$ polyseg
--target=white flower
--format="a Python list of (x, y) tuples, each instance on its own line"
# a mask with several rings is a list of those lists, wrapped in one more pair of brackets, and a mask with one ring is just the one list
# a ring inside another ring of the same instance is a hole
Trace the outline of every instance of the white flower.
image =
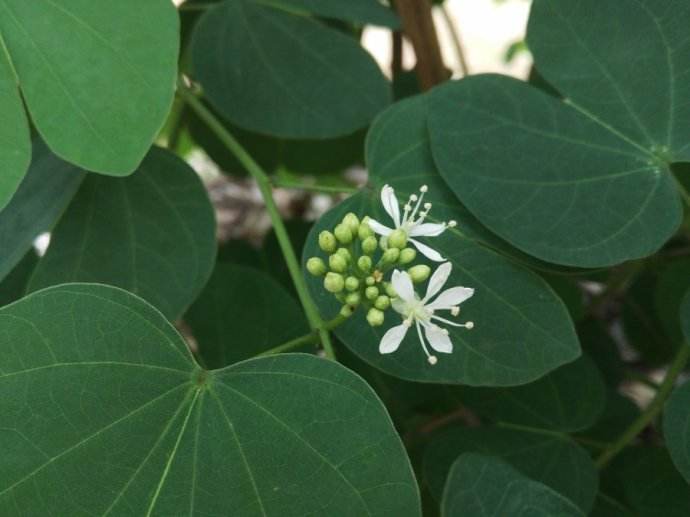
[(456, 323), (436, 315), (436, 311), (449, 310), (452, 316), (457, 316), (460, 309), (458, 305), (473, 296), (475, 289), (463, 287), (455, 287), (447, 289), (438, 295), (434, 301), (430, 301), (442, 288), (449, 277), (452, 267), (451, 263), (447, 262), (438, 267), (429, 281), (425, 297), (421, 300), (415, 292), (412, 281), (408, 273), (395, 270), (392, 276), (392, 284), (398, 296), (393, 299), (392, 305), (394, 309), (403, 316), (403, 323), (388, 330), (382, 338), (379, 347), (379, 353), (384, 354), (392, 353), (397, 350), (408, 330), (414, 323), (423, 349), (428, 358), (428, 362), (433, 365), (437, 363), (437, 358), (428, 351), (422, 332), (422, 328), (431, 348), (437, 352), (444, 353), (452, 353), (453, 345), (448, 335), (448, 331), (438, 326), (434, 321), (438, 321), (448, 325), (470, 329), (474, 326), (472, 322)]
[(438, 252), (416, 240), (411, 237), (432, 237), (440, 235), (448, 227), (457, 226), (454, 220), (447, 223), (423, 223), (432, 206), (431, 202), (422, 204), (423, 197), (429, 188), (424, 184), (420, 189), (420, 195), (412, 194), (403, 209), (403, 215), (401, 220), (399, 204), (393, 188), (386, 184), (381, 191), (381, 199), (384, 209), (393, 220), (395, 228), (390, 228), (373, 219), (369, 218), (368, 224), (374, 232), (383, 236), (388, 236), (395, 230), (399, 229), (405, 232), (410, 242), (424, 255), (432, 261), (441, 262), (445, 260)]

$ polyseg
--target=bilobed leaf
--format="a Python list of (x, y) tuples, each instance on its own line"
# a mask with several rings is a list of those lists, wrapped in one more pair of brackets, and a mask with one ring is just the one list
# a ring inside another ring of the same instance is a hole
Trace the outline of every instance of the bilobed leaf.
[(510, 388), (457, 388), (455, 394), (461, 402), (481, 414), (495, 421), (563, 432), (572, 432), (585, 429), (593, 425), (604, 410), (606, 399), (606, 393), (603, 379), (595, 364), (585, 355), (577, 360), (563, 366), (534, 382), (526, 385)]
[(405, 452), (380, 401), (361, 379), (335, 362), (299, 354), (249, 360), (221, 370), (207, 371), (196, 366), (182, 338), (158, 311), (137, 297), (119, 289), (102, 285), (70, 284), (43, 290), (0, 310), (0, 348), (4, 354), (0, 376), (0, 438), (4, 449), (0, 487), (0, 513), (7, 515), (187, 515), (280, 516), (327, 515), (420, 516), (418, 489)]
[(216, 252), (215, 225), (213, 210), (201, 180), (185, 162), (163, 149), (153, 148), (135, 174), (125, 178), (115, 178), (91, 174), (83, 182), (78, 193), (54, 230), (48, 251), (39, 263), (29, 285), (30, 292), (55, 284), (77, 281), (104, 283), (124, 288), (146, 299), (171, 319), (179, 317), (202, 289), (212, 271)]
[[(36, 237), (43, 232), (51, 230), (77, 191), (85, 173), (76, 167), (61, 160), (51, 153), (41, 140), (36, 138), (33, 142), (31, 165), (12, 201), (0, 213), (0, 275), (0, 279), (5, 277), (31, 248)], [(4, 125), (0, 123), (0, 132)]]
[(228, 0), (210, 9), (196, 27), (192, 45), (192, 55), (195, 73), (212, 105), (228, 120), (244, 129), (289, 138), (327, 138), (346, 135), (368, 124), (390, 101), (390, 87), (374, 60), (352, 38), (326, 27), (314, 19), (291, 14), (283, 10), (259, 4), (251, 0)]
[(31, 119), (48, 146), (60, 157), (91, 171), (118, 176), (130, 174), (138, 165), (150, 147), (171, 106), (177, 70), (179, 30), (175, 7), (169, 0), (123, 0), (105, 3), (95, 8), (92, 0), (73, 0), (69, 2), (50, 0), (1, 0), (0, 5), (0, 110), (3, 114), (3, 126), (0, 130), (0, 208), (6, 203), (27, 169), (29, 157), (29, 133), (18, 88), (28, 109)]
[(529, 478), (551, 488), (574, 503), (584, 512), (588, 512), (592, 507), (598, 486), (598, 475), (592, 459), (585, 451), (565, 436), (494, 427), (465, 428), (457, 427), (440, 432), (429, 444), (424, 455), (424, 477), (433, 496), (440, 501), (442, 492), (452, 465), (456, 458), (464, 453), (472, 452), (496, 457), (504, 461)]
[(392, 9), (385, 6), (377, 0), (349, 0), (345, 3), (340, 0), (254, 0), (267, 5), (280, 6), (302, 10), (308, 13), (329, 18), (338, 19), (366, 24), (378, 25), (393, 29), (400, 29), (400, 21)]
[(220, 368), (257, 355), (265, 351), (309, 332), (309, 328), (299, 304), (283, 287), (266, 274), (253, 268), (219, 262), (205, 288), (186, 314), (184, 319), (190, 326), (206, 366), (210, 368)]
[(19, 92), (18, 80), (12, 67), (4, 40), (0, 31), (0, 111), (3, 115), (3, 122), (0, 126), (0, 177), (0, 211), (6, 206), (19, 186), (31, 160), (30, 137), (29, 128)]
[(515, 79), (493, 75), (474, 76), (442, 86), (433, 92), (429, 123), (434, 157), (441, 173), (455, 194), (487, 227), (522, 250), (549, 262), (587, 267), (605, 266), (653, 254), (675, 232), (683, 216), (680, 198), (669, 166), (674, 161), (690, 160), (690, 102), (690, 83), (684, 79), (690, 70), (690, 44), (685, 29), (690, 23), (690, 5), (683, 0), (657, 1), (625, 0), (603, 3), (596, 0), (536, 0), (531, 9), (527, 40), (541, 75), (564, 96), (560, 100)]
[(584, 512), (567, 499), (544, 484), (531, 480), (501, 460), (480, 454), (465, 453), (458, 458), (451, 468), (445, 487), (441, 511), (444, 517), (469, 517), (534, 516), (585, 517)]
[[(305, 247), (304, 258), (323, 255), (317, 245), (317, 233), (325, 229), (331, 230), (350, 210), (362, 217), (367, 215), (385, 223), (391, 224), (381, 205), (379, 191), (386, 182), (393, 186), (402, 203), (423, 184), (428, 184), (429, 191), (425, 199), (433, 204), (431, 216), (436, 220), (456, 219), (459, 226), (424, 242), (437, 250), (453, 264), (453, 271), (445, 287), (462, 286), (475, 288), (475, 295), (462, 305), (463, 321), (472, 320), (476, 326), (471, 330), (448, 327), (454, 347), (453, 353), (440, 355), (437, 365), (430, 366), (414, 332), (410, 332), (394, 355), (381, 355), (377, 349), (381, 338), (388, 329), (401, 323), (401, 316), (391, 309), (387, 313), (384, 325), (376, 328), (367, 326), (362, 309), (334, 331), (344, 344), (366, 361), (390, 375), (413, 381), (493, 386), (526, 384), (579, 357), (580, 349), (567, 310), (543, 279), (493, 251), (487, 245), (487, 232), (464, 217), (466, 213), (444, 186), (433, 169), (424, 130), (425, 110), (424, 97), (418, 97), (398, 103), (385, 112), (373, 125), (367, 138), (367, 160), (372, 188), (359, 193), (328, 212), (315, 225)], [(324, 290), (321, 279), (310, 277), (307, 282), (324, 318), (329, 319), (338, 313), (339, 306), (331, 294)]]

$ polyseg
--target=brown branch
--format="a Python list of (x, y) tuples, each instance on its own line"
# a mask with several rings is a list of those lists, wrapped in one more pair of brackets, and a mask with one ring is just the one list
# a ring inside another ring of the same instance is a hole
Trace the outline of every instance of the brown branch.
[(402, 20), (403, 28), (415, 51), (417, 62), (416, 70), (421, 88), (425, 91), (448, 79), (450, 75), (443, 62), (438, 39), (432, 16), (430, 0), (395, 0), (395, 7)]

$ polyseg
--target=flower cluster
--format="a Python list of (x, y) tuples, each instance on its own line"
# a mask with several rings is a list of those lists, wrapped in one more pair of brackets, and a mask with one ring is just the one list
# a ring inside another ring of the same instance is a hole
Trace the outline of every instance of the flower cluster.
[[(319, 248), (328, 254), (327, 262), (319, 257), (311, 257), (305, 266), (312, 275), (322, 277), (324, 288), (331, 293), (343, 304), (340, 315), (348, 317), (359, 307), (365, 308), (368, 325), (379, 326), (384, 324), (386, 310), (391, 308), (402, 317), (402, 323), (392, 327), (382, 337), (379, 347), (380, 354), (388, 354), (397, 350), (410, 328), (414, 325), (423, 350), (430, 364), (437, 364), (437, 357), (430, 352), (427, 346), (439, 353), (452, 353), (453, 347), (447, 330), (439, 326), (438, 322), (455, 327), (473, 328), (473, 322), (457, 323), (437, 315), (439, 311), (448, 310), (452, 316), (457, 316), (460, 310), (459, 305), (474, 294), (473, 288), (454, 287), (441, 292), (452, 270), (452, 265), (437, 251), (413, 238), (416, 237), (436, 237), (456, 223), (424, 223), (432, 204), (422, 202), (428, 187), (422, 185), (419, 195), (413, 194), (404, 206), (402, 214), (393, 188), (385, 184), (381, 193), (383, 207), (393, 220), (394, 228), (390, 228), (367, 216), (361, 220), (353, 213), (348, 213), (332, 231), (324, 231), (319, 234)], [(442, 262), (432, 275), (430, 266), (414, 263), (417, 257), (417, 250), (431, 261)], [(425, 295), (422, 299), (415, 293), (414, 284), (425, 282), (431, 275)], [(390, 271), (390, 281), (385, 279)]]

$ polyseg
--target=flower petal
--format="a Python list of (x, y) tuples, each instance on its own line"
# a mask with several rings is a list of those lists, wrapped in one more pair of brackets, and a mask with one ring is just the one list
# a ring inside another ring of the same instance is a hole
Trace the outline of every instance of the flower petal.
[(453, 349), (453, 345), (447, 333), (441, 328), (435, 325), (425, 325), (425, 335), (431, 347), (436, 351), (442, 353), (452, 353)]
[(442, 262), (446, 260), (438, 252), (416, 240), (412, 239), (408, 240), (424, 255), (431, 260), (437, 262)]
[(392, 299), (391, 304), (392, 308), (397, 312), (405, 317), (407, 316), (406, 311), (407, 313), (407, 303), (399, 298), (397, 297)]
[(453, 287), (442, 292), (432, 303), (425, 305), (425, 308), (433, 310), (449, 309), (465, 301), (474, 295), (474, 288), (460, 287)]
[(380, 235), (387, 236), (394, 231), (390, 228), (389, 228), (375, 220), (370, 217), (367, 222), (370, 228), (376, 233)]
[(399, 204), (397, 199), (393, 188), (386, 184), (381, 191), (381, 199), (383, 206), (385, 210), (393, 220), (396, 228), (400, 227), (400, 215)]
[(437, 236), (444, 232), (447, 227), (445, 224), (431, 223), (424, 223), (412, 227), (409, 233), (409, 235), (413, 237), (422, 236), (432, 237)]
[(452, 268), (452, 264), (449, 262), (445, 262), (438, 267), (434, 272), (428, 284), (426, 294), (423, 301), (425, 303), (440, 291), (450, 275)]
[(379, 347), (379, 352), (382, 354), (388, 354), (396, 351), (404, 338), (409, 328), (406, 324), (402, 324), (391, 328), (385, 333), (380, 342)]
[(411, 278), (407, 272), (403, 271), (402, 272), (396, 269), (393, 272), (391, 281), (393, 288), (400, 299), (406, 302), (414, 301), (415, 295), (413, 284)]

